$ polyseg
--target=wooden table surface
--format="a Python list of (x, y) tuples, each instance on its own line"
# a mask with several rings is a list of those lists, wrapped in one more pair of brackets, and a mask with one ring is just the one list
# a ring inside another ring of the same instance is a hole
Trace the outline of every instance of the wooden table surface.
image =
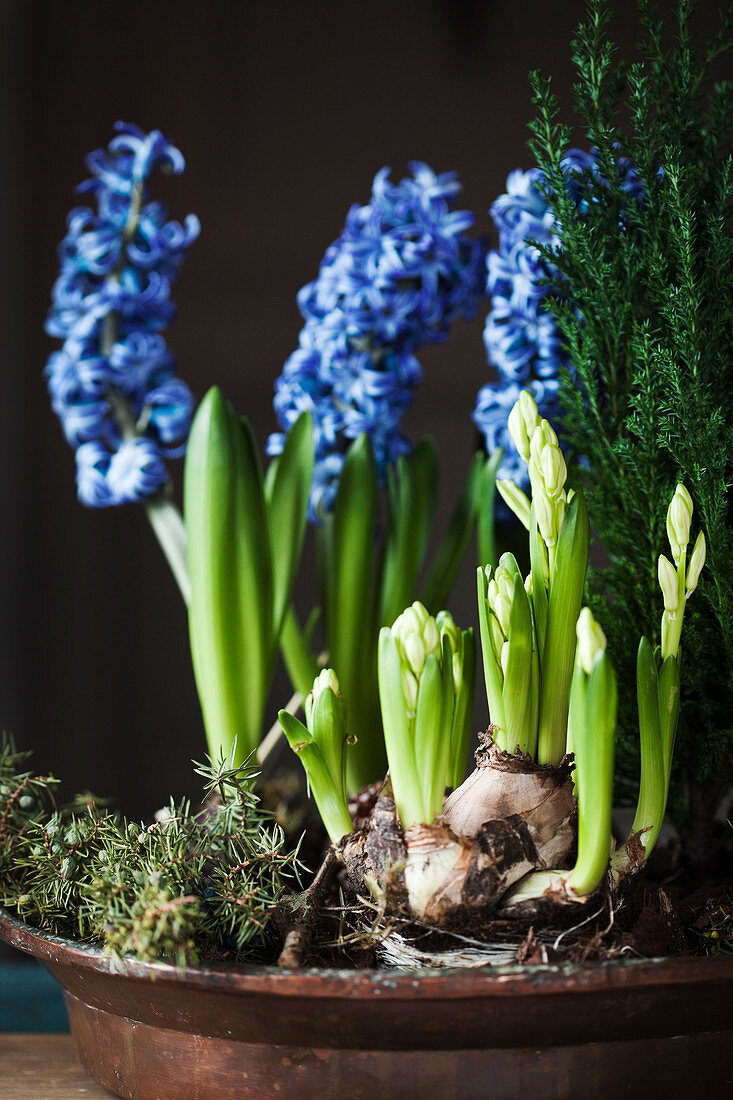
[(0, 1034), (0, 1097), (4, 1100), (94, 1100), (107, 1100), (114, 1095), (91, 1080), (77, 1061), (71, 1036), (58, 1034), (6, 1034)]

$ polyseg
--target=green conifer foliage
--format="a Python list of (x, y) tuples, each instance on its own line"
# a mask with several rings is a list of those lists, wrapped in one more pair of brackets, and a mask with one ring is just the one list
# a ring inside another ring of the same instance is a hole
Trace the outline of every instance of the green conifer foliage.
[[(694, 0), (682, 0), (666, 24), (646, 0), (640, 2), (640, 41), (636, 62), (621, 65), (608, 35), (610, 11), (604, 0), (589, 0), (587, 21), (579, 28), (571, 50), (575, 67), (574, 106), (588, 146), (597, 149), (599, 170), (573, 179), (574, 198), (563, 179), (562, 157), (571, 142), (571, 128), (559, 122), (559, 104), (544, 76), (531, 75), (536, 113), (530, 147), (547, 180), (543, 188), (560, 229), (560, 252), (542, 251), (557, 269), (551, 304), (569, 352), (570, 366), (561, 386), (565, 437), (586, 460), (590, 521), (612, 565), (591, 573), (590, 604), (606, 630), (621, 684), (634, 683), (635, 639), (642, 633), (658, 642), (660, 601), (657, 583), (657, 556), (664, 541), (666, 508), (676, 481), (688, 485), (708, 545), (708, 566), (700, 583), (700, 596), (688, 608), (677, 761), (693, 784), (708, 779), (708, 802), (714, 802), (713, 788), (730, 770), (733, 741), (733, 515), (729, 498), (733, 474), (733, 169), (731, 155), (733, 84), (715, 82), (717, 67), (732, 45), (733, 7), (724, 18), (716, 39), (701, 43), (695, 29)], [(619, 700), (627, 778), (635, 780), (636, 718), (634, 692), (628, 689)], [(630, 200), (619, 183), (618, 156), (629, 156), (647, 193), (643, 201)]]

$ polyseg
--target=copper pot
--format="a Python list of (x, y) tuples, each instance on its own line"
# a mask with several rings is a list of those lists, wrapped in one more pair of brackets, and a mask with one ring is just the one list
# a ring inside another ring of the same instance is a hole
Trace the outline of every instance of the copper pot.
[(139, 1100), (228, 1100), (247, 1096), (359, 1100), (510, 1098), (575, 1098), (647, 1095), (677, 1097), (728, 1095), (733, 1082), (733, 957), (643, 960), (574, 967), (518, 967), (432, 973), (319, 970), (283, 972), (273, 968), (217, 966), (184, 969), (126, 960), (119, 971), (99, 950), (40, 933), (0, 910), (0, 937), (39, 959), (63, 985), (77, 1054), (93, 1078), (119, 1096)]

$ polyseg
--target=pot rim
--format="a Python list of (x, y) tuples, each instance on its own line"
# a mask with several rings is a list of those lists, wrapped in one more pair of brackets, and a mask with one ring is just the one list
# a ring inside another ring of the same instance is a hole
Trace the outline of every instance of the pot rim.
[(583, 964), (506, 965), (476, 969), (427, 970), (404, 972), (334, 968), (288, 970), (257, 964), (217, 964), (179, 967), (163, 962), (144, 962), (130, 958), (115, 960), (100, 948), (36, 930), (0, 907), (0, 940), (52, 966), (71, 966), (114, 977), (241, 994), (263, 993), (284, 997), (303, 997), (303, 980), (308, 984), (307, 996), (355, 999), (371, 996), (397, 1001), (417, 996), (450, 1000), (510, 996), (535, 996), (539, 993), (584, 993), (655, 986), (733, 981), (733, 956), (686, 956), (655, 959), (627, 959)]

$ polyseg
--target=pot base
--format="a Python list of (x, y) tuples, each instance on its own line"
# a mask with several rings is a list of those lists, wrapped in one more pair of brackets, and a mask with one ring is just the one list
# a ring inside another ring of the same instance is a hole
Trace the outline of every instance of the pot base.
[(731, 1032), (609, 1043), (600, 1042), (538, 1050), (530, 1048), (423, 1051), (348, 1050), (234, 1042), (151, 1026), (88, 1006), (67, 992), (66, 1001), (78, 1057), (92, 1077), (116, 1095), (131, 1100), (232, 1100), (250, 1095), (266, 1100), (276, 1097), (369, 1100), (425, 1100), (426, 1096), (450, 1100), (515, 1100), (526, 1097), (535, 1100), (585, 1100), (590, 1095), (637, 1095), (637, 1088), (670, 1098), (696, 1095), (723, 1096), (722, 1068), (730, 1058)]

